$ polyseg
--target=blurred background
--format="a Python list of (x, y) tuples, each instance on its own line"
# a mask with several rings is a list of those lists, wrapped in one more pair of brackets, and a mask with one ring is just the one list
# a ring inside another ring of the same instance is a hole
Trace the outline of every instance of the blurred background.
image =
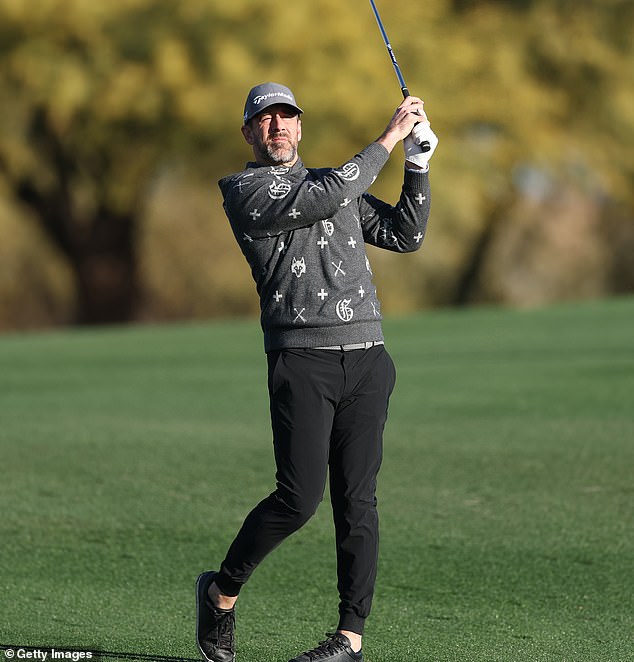
[[(240, 170), (252, 154), (239, 133), (244, 99), (251, 86), (269, 80), (290, 85), (304, 110), (301, 155), (307, 167), (337, 166), (379, 136), (402, 97), (368, 1), (308, 0), (278, 4), (237, 0), (0, 0), (0, 330), (258, 315), (258, 303), (250, 273), (226, 222), (217, 185), (219, 177)], [(376, 0), (409, 89), (423, 99), (440, 143), (432, 161), (432, 212), (425, 246), (415, 255), (399, 256), (369, 249), (385, 314), (400, 314), (431, 307), (482, 304), (529, 306), (633, 292), (634, 278), (634, 2), (628, 0)], [(402, 160), (395, 153), (371, 192), (396, 203), (402, 179)]]

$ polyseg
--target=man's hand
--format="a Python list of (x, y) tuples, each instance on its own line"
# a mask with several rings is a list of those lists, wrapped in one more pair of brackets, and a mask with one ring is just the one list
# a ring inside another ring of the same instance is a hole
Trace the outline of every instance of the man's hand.
[(438, 139), (431, 129), (429, 121), (427, 119), (416, 124), (411, 133), (404, 140), (404, 145), (406, 165), (409, 168), (427, 171), (428, 167), (428, 163), (438, 143)]
[(400, 104), (382, 135), (375, 141), (383, 145), (390, 153), (396, 144), (407, 137), (412, 131), (416, 124), (427, 120), (424, 110), (424, 103), (420, 98), (409, 96)]

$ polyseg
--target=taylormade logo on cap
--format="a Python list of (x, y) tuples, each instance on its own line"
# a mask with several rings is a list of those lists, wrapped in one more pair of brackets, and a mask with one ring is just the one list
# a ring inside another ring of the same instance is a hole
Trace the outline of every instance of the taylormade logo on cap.
[(286, 104), (294, 109), (299, 113), (303, 113), (302, 109), (297, 106), (294, 96), (291, 90), (285, 86), (275, 83), (269, 82), (258, 85), (251, 89), (247, 98), (245, 105), (243, 120), (245, 124), (254, 116), (270, 106), (277, 104)]
[(254, 97), (253, 102), (255, 105), (259, 105), (261, 102), (271, 98), (285, 97), (287, 99), (294, 105), (294, 99), (292, 95), (281, 92), (276, 93), (272, 92), (267, 94)]

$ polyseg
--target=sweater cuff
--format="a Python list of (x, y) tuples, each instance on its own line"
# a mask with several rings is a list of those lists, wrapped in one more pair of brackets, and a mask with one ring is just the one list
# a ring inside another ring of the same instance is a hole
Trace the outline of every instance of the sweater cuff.
[(429, 171), (429, 163), (426, 164), (424, 169), (418, 168), (409, 168), (407, 164), (408, 163), (406, 160), (405, 165), (405, 170), (408, 171), (421, 173), (425, 173)]
[(424, 171), (405, 168), (404, 177), (404, 186), (416, 192), (423, 192), (428, 188), (429, 169)]

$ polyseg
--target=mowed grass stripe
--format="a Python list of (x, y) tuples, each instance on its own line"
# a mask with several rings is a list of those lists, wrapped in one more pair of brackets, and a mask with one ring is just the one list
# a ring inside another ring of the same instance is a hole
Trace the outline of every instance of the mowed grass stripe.
[[(398, 384), (391, 404), (379, 490), (382, 537), (381, 561), (373, 613), (367, 624), (366, 653), (369, 661), (616, 661), (632, 659), (633, 606), (632, 473), (633, 462), (634, 300), (628, 298), (530, 311), (479, 310), (434, 312), (385, 322), (388, 345), (398, 367)], [(1, 562), (0, 569), (0, 643), (101, 649), (146, 655), (197, 657), (194, 640), (193, 583), (198, 572), (217, 564), (249, 509), (274, 487), (264, 354), (257, 322), (229, 322), (17, 335), (0, 337)], [(241, 599), (238, 617), (241, 662), (283, 661), (313, 644), (337, 623), (333, 535), (327, 496), (316, 516), (260, 566)]]

